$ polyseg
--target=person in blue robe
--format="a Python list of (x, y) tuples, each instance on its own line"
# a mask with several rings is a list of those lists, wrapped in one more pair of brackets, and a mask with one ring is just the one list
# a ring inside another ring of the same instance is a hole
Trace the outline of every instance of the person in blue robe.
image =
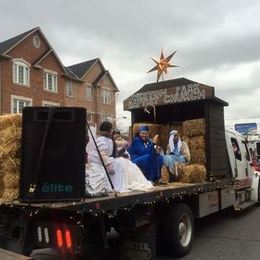
[(141, 126), (138, 131), (137, 135), (133, 140), (131, 145), (128, 149), (129, 155), (130, 153), (131, 161), (134, 163), (140, 168), (147, 179), (154, 182), (158, 181), (161, 177), (161, 168), (163, 164), (163, 157), (159, 154), (155, 148), (155, 145), (149, 137), (149, 130), (148, 126)]

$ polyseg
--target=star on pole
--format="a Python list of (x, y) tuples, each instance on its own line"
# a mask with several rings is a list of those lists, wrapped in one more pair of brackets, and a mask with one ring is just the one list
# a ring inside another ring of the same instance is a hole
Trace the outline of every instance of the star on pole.
[(162, 75), (163, 78), (163, 74), (164, 72), (167, 76), (167, 69), (171, 67), (179, 67), (175, 65), (169, 63), (172, 58), (176, 52), (176, 51), (172, 53), (172, 54), (165, 58), (164, 57), (163, 50), (161, 50), (160, 60), (158, 61), (154, 60), (156, 59), (151, 58), (156, 64), (152, 69), (147, 72), (148, 73), (157, 70), (157, 83)]

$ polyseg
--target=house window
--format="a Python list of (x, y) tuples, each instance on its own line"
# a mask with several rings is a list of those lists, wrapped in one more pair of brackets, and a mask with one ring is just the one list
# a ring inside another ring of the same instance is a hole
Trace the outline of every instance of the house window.
[(87, 113), (87, 121), (89, 122), (93, 122), (93, 114), (91, 113)]
[(66, 84), (66, 95), (70, 97), (73, 97), (73, 86), (71, 81), (67, 81)]
[(28, 64), (27, 66), (24, 62), (19, 61), (15, 61), (13, 64), (13, 82), (16, 83), (25, 85), (29, 85), (29, 76), (30, 72)]
[(102, 113), (100, 113), (101, 122), (102, 121), (108, 121), (112, 123), (116, 122), (115, 121), (115, 117), (108, 114)]
[(111, 92), (107, 90), (103, 90), (102, 92), (101, 99), (101, 103), (107, 104), (111, 104)]
[(23, 97), (15, 96), (11, 96), (11, 112), (14, 113), (22, 113), (23, 108), (27, 106), (31, 106), (32, 104), (32, 99)]
[(86, 97), (87, 101), (92, 101), (92, 88), (88, 86), (86, 88)]
[(105, 114), (102, 113), (100, 116), (101, 116), (101, 122), (106, 121), (108, 121), (109, 116)]
[(57, 102), (45, 101), (42, 101), (42, 106), (49, 107), (58, 107), (61, 105)]
[(48, 91), (55, 92), (57, 92), (57, 75), (53, 73), (47, 72), (45, 70), (44, 75), (44, 89)]

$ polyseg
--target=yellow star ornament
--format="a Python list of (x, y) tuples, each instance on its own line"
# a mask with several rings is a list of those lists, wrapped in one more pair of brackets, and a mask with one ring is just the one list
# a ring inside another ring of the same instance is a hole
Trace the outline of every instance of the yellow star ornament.
[(152, 69), (147, 72), (148, 73), (157, 70), (157, 83), (162, 75), (163, 78), (163, 73), (167, 74), (167, 68), (174, 67), (179, 67), (177, 66), (169, 63), (169, 62), (173, 56), (176, 52), (176, 51), (172, 53), (172, 54), (165, 58), (164, 57), (163, 50), (161, 50), (160, 60), (158, 61), (154, 60), (156, 59), (150, 58), (157, 64)]

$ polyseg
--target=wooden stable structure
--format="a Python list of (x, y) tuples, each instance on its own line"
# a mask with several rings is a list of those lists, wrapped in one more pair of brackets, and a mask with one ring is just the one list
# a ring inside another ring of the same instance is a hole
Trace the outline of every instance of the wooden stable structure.
[(206, 147), (206, 165), (208, 178), (211, 179), (226, 177), (228, 170), (228, 164), (225, 139), (224, 118), (224, 107), (229, 104), (216, 97), (213, 87), (184, 78), (180, 78), (171, 80), (147, 84), (124, 101), (124, 109), (130, 111), (132, 116), (132, 125), (135, 123), (151, 123), (163, 125), (169, 129), (170, 124), (182, 123), (187, 120), (198, 119), (204, 118), (206, 125), (205, 143)]

